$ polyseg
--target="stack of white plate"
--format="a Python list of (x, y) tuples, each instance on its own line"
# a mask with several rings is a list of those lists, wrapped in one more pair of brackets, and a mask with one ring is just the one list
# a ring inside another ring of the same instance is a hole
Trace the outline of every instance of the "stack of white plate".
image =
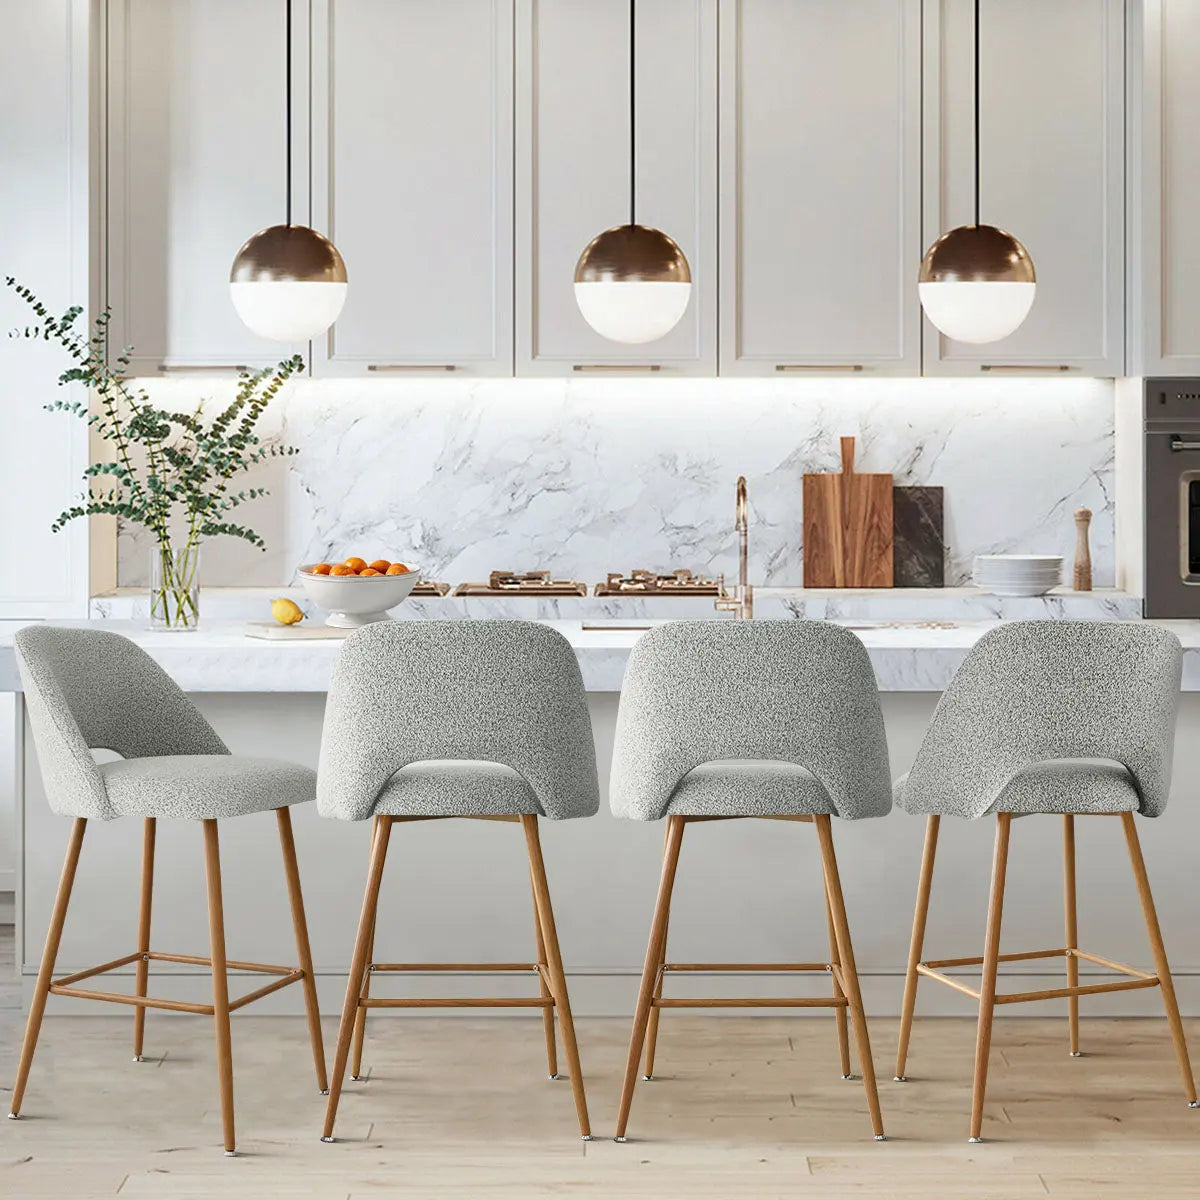
[(1063, 561), (1061, 556), (1039, 555), (980, 555), (975, 558), (973, 575), (975, 587), (1000, 596), (1024, 597), (1043, 595), (1061, 583)]

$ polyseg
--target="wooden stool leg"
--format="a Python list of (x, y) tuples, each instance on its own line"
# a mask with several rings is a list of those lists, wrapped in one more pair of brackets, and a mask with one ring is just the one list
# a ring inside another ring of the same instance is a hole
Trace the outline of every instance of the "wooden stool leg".
[[(1079, 969), (1078, 960), (1074, 953), (1078, 948), (1075, 837), (1074, 817), (1070, 814), (1063, 815), (1064, 894), (1066, 947), (1068, 951), (1066, 959), (1067, 986), (1076, 987), (1079, 982)], [(1079, 1028), (1079, 996), (1069, 996), (1068, 1000), (1070, 1056), (1080, 1057)]]
[(666, 845), (657, 900), (652, 922), (647, 953), (636, 1006), (614, 1140), (624, 1142), (638, 1066), (646, 1033), (669, 912), (671, 897), (685, 824), (684, 818), (672, 815), (668, 820)]
[[(150, 934), (156, 826), (156, 819), (151, 817), (144, 820), (141, 882), (138, 927), (138, 951), (140, 956), (137, 962), (135, 980), (135, 995), (142, 997), (147, 995), (149, 964)], [(146, 1008), (138, 1006), (135, 1010), (133, 1058), (135, 1062), (143, 1062), (143, 1051)]]
[(525, 834), (538, 917), (544, 940), (551, 991), (559, 1021), (581, 1136), (585, 1140), (591, 1139), (586, 1099), (565, 974), (563, 967), (541, 848), (536, 815), (522, 815), (521, 821)]
[[(834, 1008), (842, 1076), (844, 1080), (852, 1079), (847, 1015), (845, 1006), (838, 1006)], [(829, 896), (829, 882), (826, 876), (824, 883), (830, 963), (833, 968), (840, 967), (840, 955), (838, 949), (831, 902)], [(833, 970), (832, 975), (833, 990), (835, 997), (844, 998), (844, 993), (839, 979), (838, 970)]]
[(927, 818), (926, 831), (914, 915), (900, 1025), (895, 1078), (896, 1082), (906, 1082), (905, 1070), (919, 978), (917, 968), (922, 956), (940, 821), (940, 815), (931, 815)]
[[(350, 1073), (351, 1081), (362, 1082), (362, 1061), (367, 1013), (366, 1007), (360, 1003), (356, 1012), (353, 1035)], [(368, 943), (366, 965), (363, 972), (360, 999), (365, 1000), (369, 998), (371, 982), (371, 967), (374, 961), (376, 923), (373, 918)], [(371, 851), (373, 852), (378, 829), (373, 827), (371, 845)]]
[[(662, 1009), (652, 1004), (648, 1021), (643, 1070), (643, 1079), (649, 1081), (653, 1078), (658, 1032)], [(664, 922), (654, 996), (656, 1001), (662, 998), (667, 945), (669, 933), (669, 911)], [(669, 833), (664, 831), (664, 853)]]
[(210, 932), (212, 982), (218, 1077), (222, 1114), (224, 1149), (227, 1157), (236, 1153), (234, 1121), (231, 1037), (221, 875), (217, 821), (212, 818), (203, 821)]
[(327, 1094), (328, 1085), (319, 1010), (308, 931), (289, 808), (283, 807), (276, 810), (276, 815), (300, 969), (304, 972), (302, 980), (308, 1028), (320, 1094)]
[[(540, 995), (544, 1001), (552, 998), (541, 968), (548, 970), (545, 943), (538, 906), (537, 890), (531, 867), (530, 875), (531, 891), (535, 929), (535, 939)], [(552, 1080), (559, 1079), (557, 1063), (557, 1050), (553, 1008), (547, 1007), (542, 1010), (544, 1035), (546, 1048), (548, 1076)]]
[(76, 818), (73, 823), (57, 893), (52, 911), (42, 958), (28, 1016), (16, 1080), (10, 1105), (10, 1119), (18, 1119), (38, 1038), (75, 876), (87, 822), (86, 818)]
[(1193, 1073), (1172, 979), (1133, 815), (1127, 812), (1121, 815), (1129, 854), (1162, 994), (1168, 1022), (1189, 1106), (1193, 1108), (1199, 1107)]
[(827, 892), (832, 913), (844, 981), (844, 988), (850, 1011), (875, 1140), (885, 1140), (872, 1055), (864, 1010), (834, 848), (829, 814), (822, 814), (814, 818), (819, 840), (825, 877), (828, 882)]
[(374, 927), (380, 888), (393, 818), (378, 815), (374, 820), (374, 831), (370, 861), (363, 904), (348, 981), (330, 1085), (322, 1137), (322, 1141), (332, 1142), (338, 1102), (350, 1051), (350, 1043), (360, 999), (363, 976), (368, 965), (369, 947)]
[(1011, 813), (998, 813), (992, 879), (981, 981), (971, 1119), (969, 1141), (982, 1142), (981, 1135), (997, 977), (1003, 903), (1011, 819)]

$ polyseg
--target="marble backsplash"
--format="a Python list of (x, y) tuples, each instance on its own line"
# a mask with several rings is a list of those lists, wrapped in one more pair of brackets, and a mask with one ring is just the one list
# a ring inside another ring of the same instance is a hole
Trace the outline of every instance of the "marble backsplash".
[[(735, 477), (745, 473), (749, 484), (751, 579), (759, 585), (788, 586), (802, 582), (801, 476), (807, 471), (838, 470), (838, 436), (857, 435), (856, 469), (893, 472), (897, 483), (944, 486), (948, 586), (969, 582), (973, 555), (991, 552), (1061, 553), (1070, 562), (1074, 544), (1073, 510), (1091, 507), (1095, 586), (1112, 586), (1114, 574), (1113, 384), (1097, 379), (653, 380), (640, 379), (451, 381), (325, 380), (299, 382), (275, 403), (268, 432), (300, 448), (299, 456), (266, 464), (256, 476), (273, 494), (243, 507), (239, 516), (267, 539), (266, 553), (224, 537), (205, 547), (202, 574), (205, 585), (284, 585), (298, 563), (353, 554), (406, 559), (428, 577), (454, 582), (485, 579), (489, 570), (549, 568), (558, 576), (595, 583), (611, 570), (688, 568), (705, 573), (736, 574)], [(193, 406), (204, 395), (219, 401), (233, 388), (228, 381), (146, 380), (146, 387), (165, 405)], [(150, 551), (141, 531), (122, 529), (118, 541), (118, 581), (123, 586), (145, 585)]]

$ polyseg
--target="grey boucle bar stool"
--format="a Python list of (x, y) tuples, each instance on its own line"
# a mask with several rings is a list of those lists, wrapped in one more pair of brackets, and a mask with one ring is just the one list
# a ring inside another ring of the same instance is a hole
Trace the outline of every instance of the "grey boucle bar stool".
[[(939, 703), (911, 771), (895, 784), (896, 803), (908, 812), (928, 817), (902, 1012), (896, 1078), (903, 1083), (919, 976), (933, 978), (975, 998), (979, 1006), (970, 1141), (980, 1141), (994, 1005), (1059, 997), (1068, 999), (1070, 1054), (1079, 1057), (1078, 996), (1159, 986), (1190, 1107), (1197, 1107), (1196, 1091), (1173, 985), (1133, 815), (1160, 816), (1168, 799), (1182, 658), (1180, 644), (1173, 634), (1148, 624), (1059, 621), (1011, 622), (988, 632), (975, 644)], [(1074, 824), (1076, 816), (1119, 817), (1123, 829), (1155, 964), (1152, 973), (1081, 951), (1077, 943)], [(983, 956), (923, 962), (922, 954), (940, 819), (944, 815), (996, 818), (995, 851)], [(1065, 947), (1046, 951), (999, 954), (1011, 817), (1033, 814), (1060, 814), (1063, 826), (1065, 893)], [(1028, 992), (996, 993), (999, 962), (1065, 957), (1067, 986)], [(1109, 982), (1079, 984), (1079, 960), (1114, 970), (1127, 978)], [(983, 978), (977, 990), (942, 973), (944, 968), (981, 965)]]
[[(590, 1139), (586, 1102), (569, 1000), (538, 832), (538, 818), (563, 819), (595, 815), (599, 799), (591, 725), (577, 659), (568, 641), (548, 626), (525, 621), (379, 622), (348, 637), (337, 662), (329, 692), (318, 773), (318, 811), (327, 818), (374, 822), (368, 877), (343, 1010), (322, 1139), (331, 1143), (343, 1078), (354, 1040), (353, 1078), (360, 1075), (366, 1011), (373, 1007), (533, 1007), (542, 1009), (550, 1077), (558, 1079), (554, 1019), (557, 1012), (582, 1137)], [(382, 873), (394, 823), (465, 817), (522, 825), (533, 889), (537, 960), (533, 963), (447, 964), (386, 964), (373, 962), (376, 916)], [(440, 970), (523, 971), (537, 973), (541, 992), (538, 998), (377, 998), (370, 995), (370, 979), (375, 973)]]
[[(801, 621), (745, 622), (679, 622), (652, 629), (637, 642), (628, 661), (620, 702), (610, 787), (613, 814), (642, 821), (668, 820), (663, 869), (636, 1008), (615, 1138), (624, 1142), (639, 1060), (646, 1047), (645, 1078), (651, 1078), (659, 1012), (671, 1006), (833, 1007), (837, 1018), (843, 1078), (850, 1078), (846, 1010), (854, 1027), (872, 1127), (877, 1141), (884, 1136), (866, 1022), (832, 838), (831, 816), (853, 819), (886, 815), (892, 804), (885, 732), (874, 674), (864, 645), (849, 632), (831, 624)], [(667, 925), (674, 879), (685, 827), (693, 822), (755, 817), (815, 824), (823, 868), (822, 896), (829, 930), (829, 962), (756, 964), (666, 962)], [(832, 976), (833, 996), (742, 999), (676, 999), (662, 995), (664, 978), (673, 971), (823, 971)]]
[[(310, 769), (280, 760), (235, 756), (171, 678), (133, 641), (109, 632), (35, 625), (17, 631), (15, 643), (26, 703), (48, 799), (53, 812), (75, 818), (31, 1006), (11, 1104), (11, 1118), (19, 1116), (48, 994), (135, 1005), (134, 1059), (141, 1062), (146, 1007), (203, 1014), (214, 1017), (225, 1152), (235, 1152), (230, 1012), (289, 984), (302, 982), (319, 1090), (326, 1091), (326, 1073), (310, 949), (288, 806), (314, 800), (317, 776)], [(143, 850), (137, 950), (113, 961), (57, 979), (52, 978), (87, 822), (120, 817), (143, 818)], [(275, 810), (300, 964), (294, 968), (226, 959), (217, 820)], [(156, 822), (160, 817), (203, 822), (211, 949), (209, 958), (156, 952), (149, 947)], [(212, 968), (213, 1004), (207, 1005), (147, 996), (150, 962), (208, 965)], [(79, 988), (79, 981), (136, 963), (135, 992), (130, 995)], [(275, 976), (270, 983), (230, 1002), (227, 973), (230, 968)], [(120, 761), (97, 763), (93, 749), (121, 754)]]

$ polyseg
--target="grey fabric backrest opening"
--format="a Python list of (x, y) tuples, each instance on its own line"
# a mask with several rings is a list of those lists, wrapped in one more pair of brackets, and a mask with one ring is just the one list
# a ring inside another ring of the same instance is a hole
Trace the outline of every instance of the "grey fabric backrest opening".
[(646, 821), (662, 818), (674, 789), (691, 770), (707, 761), (727, 759), (767, 759), (793, 763), (806, 769), (824, 785), (839, 816), (852, 819), (887, 814), (892, 804), (886, 739), (874, 671), (863, 643), (847, 630), (824, 622), (784, 621), (680, 621), (652, 629), (635, 644), (625, 673), (617, 725), (610, 790), (613, 813)]
[(1124, 765), (1133, 777), (1145, 816), (1159, 815), (1167, 805), (1182, 666), (1181, 644), (1172, 633), (1147, 623), (1055, 621), (1011, 621), (988, 632), (976, 643), (939, 702), (903, 791), (905, 810), (979, 817), (989, 810), (1013, 775), (1045, 759), (1111, 759)]
[(229, 754), (228, 748), (179, 687), (141, 648), (125, 637), (110, 632), (41, 625), (23, 628), (15, 634), (14, 644), (43, 779), (51, 808), (62, 815), (109, 819), (113, 814), (90, 750), (106, 749), (128, 758), (194, 754)]
[(401, 768), (421, 761), (445, 759), (490, 761), (513, 768), (527, 781), (546, 817), (557, 818), (595, 814), (599, 801), (594, 744), (584, 688), (575, 654), (567, 639), (548, 626), (526, 621), (475, 620), (451, 621), (378, 622), (348, 637), (336, 664), (328, 696), (318, 771), (317, 803), (322, 816), (353, 820), (368, 818), (382, 786)]

